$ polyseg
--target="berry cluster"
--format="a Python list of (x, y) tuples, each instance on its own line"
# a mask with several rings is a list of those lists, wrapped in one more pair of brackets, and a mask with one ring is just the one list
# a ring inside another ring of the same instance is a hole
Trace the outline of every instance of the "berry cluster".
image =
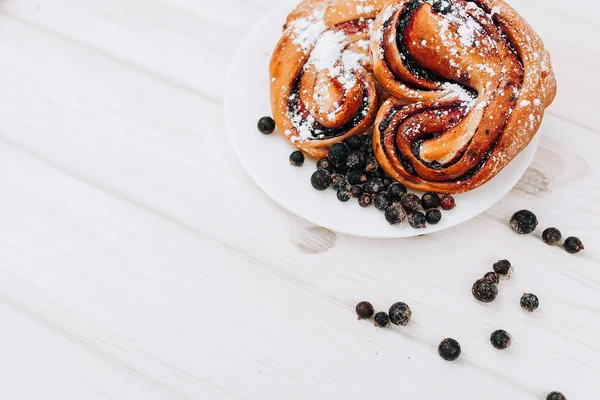
[(406, 303), (402, 302), (397, 302), (391, 305), (388, 313), (381, 311), (374, 314), (374, 309), (371, 303), (367, 301), (362, 301), (356, 305), (356, 314), (358, 315), (358, 319), (369, 319), (373, 316), (374, 325), (380, 327), (387, 327), (390, 323), (400, 326), (407, 326), (409, 323), (412, 315), (412, 311)]
[(351, 198), (357, 198), (360, 207), (368, 207), (372, 204), (379, 210), (383, 212), (388, 223), (395, 225), (407, 220), (412, 228), (419, 229), (424, 228), (429, 224), (433, 225), (439, 223), (442, 217), (440, 209), (451, 210), (456, 206), (454, 198), (450, 195), (445, 195), (441, 197), (435, 193), (426, 193), (421, 197), (409, 192), (405, 186), (386, 175), (374, 156), (371, 136), (352, 136), (342, 143), (337, 143), (331, 146), (327, 157), (319, 160), (317, 164), (317, 170), (311, 175), (311, 184), (315, 190), (325, 190), (331, 187), (337, 192), (337, 198), (344, 203)]
[[(493, 264), (493, 271), (486, 273), (483, 278), (476, 280), (472, 287), (472, 293), (475, 299), (484, 303), (489, 303), (495, 300), (498, 294), (498, 286), (501, 279), (509, 280), (514, 270), (509, 260), (503, 259)], [(533, 312), (539, 307), (539, 300), (537, 296), (533, 294), (527, 293), (522, 296), (520, 303), (524, 311)]]
[[(533, 232), (536, 228), (538, 224), (538, 220), (535, 214), (528, 210), (519, 210), (510, 218), (510, 226), (516, 233), (523, 234), (528, 234)], [(551, 227), (544, 230), (542, 234), (542, 239), (546, 244), (551, 245), (559, 244), (562, 238), (561, 231), (554, 227)], [(575, 254), (585, 249), (582, 242), (578, 237), (569, 237), (563, 242), (562, 247), (571, 254)]]

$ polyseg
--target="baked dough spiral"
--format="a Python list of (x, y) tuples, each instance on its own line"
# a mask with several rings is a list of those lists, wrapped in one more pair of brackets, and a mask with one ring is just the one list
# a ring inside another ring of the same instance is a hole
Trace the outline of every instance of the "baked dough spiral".
[(271, 90), (271, 102), (274, 119), (280, 132), (298, 148), (315, 157), (325, 157), (331, 145), (353, 135), (365, 133), (373, 124), (378, 108), (378, 97), (376, 85), (371, 74), (370, 36), (375, 19), (385, 2), (381, 0), (304, 0), (287, 18), (282, 37), (274, 50), (270, 65)]
[(388, 2), (376, 20), (371, 41), (374, 75), (383, 88), (393, 96), (381, 106), (376, 118), (373, 142), (376, 157), (386, 173), (414, 189), (442, 193), (459, 193), (476, 188), (491, 179), (511, 161), (531, 140), (540, 126), (545, 108), (554, 100), (556, 85), (549, 57), (540, 38), (517, 12), (501, 0), (402, 0)]

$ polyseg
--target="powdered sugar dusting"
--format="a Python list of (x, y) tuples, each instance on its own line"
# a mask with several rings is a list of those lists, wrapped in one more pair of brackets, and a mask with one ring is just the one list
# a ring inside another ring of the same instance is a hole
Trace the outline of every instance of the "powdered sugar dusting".
[(326, 30), (326, 25), (324, 19), (325, 13), (325, 9), (317, 9), (308, 17), (295, 20), (290, 24), (291, 31), (294, 36), (293, 43), (300, 46), (305, 53), (309, 52), (311, 48), (317, 40), (322, 32)]
[(358, 14), (368, 14), (373, 12), (374, 11), (374, 7), (371, 5), (367, 6), (357, 5), (356, 8), (356, 10)]
[(462, 86), (458, 84), (454, 83), (447, 82), (442, 85), (444, 89), (450, 93), (446, 97), (454, 97), (458, 99), (464, 103), (468, 107), (466, 108), (471, 108), (474, 104), (476, 100), (476, 97)]

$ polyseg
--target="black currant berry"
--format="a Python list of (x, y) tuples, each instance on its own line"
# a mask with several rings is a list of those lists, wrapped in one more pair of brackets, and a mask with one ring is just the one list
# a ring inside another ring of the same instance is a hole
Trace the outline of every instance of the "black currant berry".
[(386, 176), (382, 178), (383, 185), (385, 190), (387, 191), (389, 188), (394, 182), (394, 181), (391, 177), (387, 176)]
[(441, 196), (440, 202), (441, 208), (446, 211), (451, 210), (456, 207), (456, 205), (455, 200), (453, 196), (449, 194), (448, 194)]
[(583, 244), (580, 239), (579, 239), (575, 237), (568, 237), (565, 241), (563, 245), (565, 250), (571, 254), (575, 254), (583, 250), (584, 250), (584, 248)]
[(403, 195), (401, 199), (401, 203), (405, 210), (410, 213), (411, 212), (415, 211), (419, 208), (421, 203), (420, 199), (417, 195), (412, 193), (408, 193), (408, 194)]
[(363, 183), (367, 181), (367, 176), (365, 172), (364, 171), (356, 170), (350, 170), (347, 174), (347, 178), (349, 183), (353, 185), (358, 185)]
[(439, 208), (441, 204), (439, 196), (435, 193), (431, 192), (428, 192), (423, 195), (421, 199), (421, 203), (424, 210), (427, 210), (435, 208)]
[(334, 173), (331, 177), (331, 185), (334, 190), (340, 190), (344, 189), (347, 190), (351, 187), (350, 186), (345, 176), (340, 174)]
[(521, 298), (520, 303), (522, 309), (528, 312), (532, 312), (536, 310), (539, 306), (539, 300), (537, 296), (533, 294), (529, 293), (525, 293)]
[(376, 313), (374, 317), (374, 322), (375, 326), (382, 327), (386, 327), (390, 324), (390, 319), (387, 313), (381, 311), (377, 313)]
[(530, 211), (526, 210), (521, 210), (512, 215), (510, 221), (510, 225), (513, 230), (517, 233), (522, 234), (528, 234), (534, 231), (538, 225), (538, 221), (536, 215)]
[(396, 183), (392, 183), (388, 189), (388, 193), (391, 195), (393, 200), (395, 201), (399, 201), (404, 194), (408, 192), (406, 186), (398, 182), (394, 182)]
[(351, 196), (351, 194), (349, 190), (345, 189), (341, 189), (337, 191), (337, 196), (338, 200), (342, 202), (346, 202), (350, 200)]
[(272, 134), (275, 129), (275, 122), (272, 117), (267, 116), (259, 119), (258, 124), (257, 122), (257, 127), (260, 132), (264, 134)]
[(381, 192), (376, 194), (374, 200), (374, 204), (377, 209), (381, 211), (385, 211), (392, 203), (392, 200), (390, 195), (386, 192)]
[(426, 228), (426, 215), (419, 211), (415, 211), (410, 214), (409, 213), (408, 219), (410, 226), (414, 228), (415, 229), (419, 229)]
[(344, 143), (334, 143), (330, 148), (328, 152), (328, 157), (331, 162), (337, 166), (343, 163), (345, 163), (350, 153), (349, 146)]
[(486, 303), (491, 302), (495, 300), (498, 294), (498, 285), (489, 279), (483, 278), (478, 280), (473, 284), (472, 289), (472, 293), (475, 298), (479, 301)]
[(438, 348), (438, 353), (444, 360), (451, 361), (458, 359), (461, 353), (461, 349), (460, 345), (456, 340), (451, 338), (443, 339)]
[(380, 178), (370, 178), (364, 183), (363, 188), (364, 192), (368, 193), (373, 194), (379, 193), (383, 188), (383, 184)]
[(356, 150), (360, 149), (363, 143), (362, 137), (360, 136), (351, 136), (345, 140), (345, 142), (351, 150)]
[(379, 165), (375, 157), (373, 156), (368, 156), (366, 159), (365, 167), (365, 171), (368, 172), (372, 173), (379, 170)]
[(398, 325), (405, 326), (409, 323), (411, 318), (412, 312), (410, 308), (406, 303), (402, 302), (396, 302), (390, 307), (389, 311), (389, 315), (391, 323)]
[(498, 275), (504, 279), (510, 279), (511, 275), (512, 275), (513, 269), (510, 262), (508, 260), (504, 259), (500, 260), (493, 264), (493, 269)]
[(363, 195), (363, 191), (361, 187), (357, 185), (355, 185), (351, 187), (350, 192), (353, 198), (359, 198), (362, 193)]
[(395, 225), (400, 223), (406, 219), (406, 213), (400, 203), (394, 203), (385, 210), (385, 218), (391, 225)]
[(319, 160), (318, 160), (316, 165), (318, 169), (324, 169), (331, 173), (333, 173), (335, 169), (334, 165), (331, 162), (328, 158), (323, 158)]
[(556, 228), (552, 227), (544, 230), (542, 234), (542, 238), (545, 243), (549, 245), (553, 245), (557, 243), (562, 239), (562, 235), (561, 232)]
[(304, 154), (300, 151), (295, 151), (291, 153), (289, 157), (289, 161), (292, 166), (302, 166), (305, 160), (305, 158)]
[(504, 330), (499, 329), (493, 332), (490, 337), (490, 341), (493, 346), (497, 349), (502, 350), (508, 348), (511, 344), (512, 339), (510, 334)]
[(367, 319), (372, 317), (374, 313), (374, 309), (371, 303), (366, 301), (361, 301), (363, 302), (358, 303), (355, 308), (358, 319)]
[(426, 217), (427, 223), (434, 225), (439, 223), (442, 217), (442, 212), (438, 209), (431, 209), (426, 212)]
[(346, 162), (346, 164), (350, 170), (356, 169), (357, 170), (361, 170), (364, 168), (365, 164), (365, 158), (364, 153), (358, 150), (351, 151)]
[(372, 196), (366, 193), (361, 193), (363, 194), (359, 195), (358, 202), (360, 206), (364, 208), (369, 207), (372, 203), (373, 201)]
[(322, 169), (318, 169), (311, 175), (311, 183), (314, 189), (319, 190), (325, 190), (330, 186), (331, 182), (331, 174), (326, 170)]

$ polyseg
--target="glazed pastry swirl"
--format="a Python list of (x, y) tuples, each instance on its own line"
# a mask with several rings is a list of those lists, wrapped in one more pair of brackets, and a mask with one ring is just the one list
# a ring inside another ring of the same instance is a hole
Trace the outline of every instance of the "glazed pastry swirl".
[(374, 75), (383, 88), (393, 96), (382, 105), (375, 122), (374, 145), (378, 161), (389, 175), (418, 190), (452, 193), (459, 193), (478, 187), (493, 177), (513, 159), (532, 139), (539, 127), (545, 109), (555, 97), (556, 85), (548, 54), (540, 38), (513, 9), (501, 0), (402, 0), (390, 2), (377, 18), (371, 43)]
[(370, 71), (372, 67), (369, 48), (373, 23), (384, 2), (380, 0), (305, 0), (288, 16), (283, 35), (274, 51), (270, 64), (271, 100), (273, 115), (280, 132), (301, 150), (315, 157), (324, 157), (332, 144), (353, 135), (362, 134), (372, 127), (378, 108), (377, 90)]

